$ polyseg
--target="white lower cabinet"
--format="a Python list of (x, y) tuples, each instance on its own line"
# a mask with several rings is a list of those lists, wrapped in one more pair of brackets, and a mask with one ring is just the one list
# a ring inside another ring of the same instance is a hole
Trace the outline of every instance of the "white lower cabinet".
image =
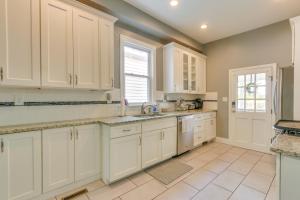
[(87, 125), (83, 126), (75, 127), (75, 181), (79, 181), (100, 174), (101, 155), (100, 144), (100, 139), (101, 141), (100, 134), (99, 125)]
[(155, 164), (172, 157), (177, 153), (177, 118), (165, 118), (167, 119), (154, 120), (150, 120), (141, 124), (139, 123), (135, 123), (118, 126), (112, 126), (104, 125), (102, 126), (103, 140), (103, 174), (102, 178), (104, 182), (108, 184), (133, 174)]
[(43, 192), (47, 192), (52, 190), (57, 189), (66, 185), (74, 182), (74, 139), (73, 128), (60, 128), (58, 129), (52, 129), (43, 131)]
[(110, 156), (109, 158), (110, 166), (109, 181), (111, 182), (119, 179), (139, 171), (140, 169), (141, 171), (141, 136), (142, 135), (138, 134), (137, 135), (133, 135), (119, 138), (112, 139), (110, 142)]
[(87, 178), (98, 175), (100, 172), (100, 160), (101, 156), (100, 151), (100, 131), (98, 125), (84, 125), (86, 126), (52, 129), (43, 131), (43, 192), (48, 192)]
[(41, 194), (42, 185), (41, 152), (41, 131), (33, 132), (20, 133), (8, 135), (0, 136), (0, 200), (24, 200), (31, 199)]
[(195, 116), (195, 119), (193, 125), (193, 134), (194, 138), (193, 139), (193, 146), (196, 147), (200, 145), (204, 142), (210, 141), (215, 138), (216, 138), (216, 113), (212, 113), (205, 113), (198, 115)]
[(157, 131), (152, 131), (143, 133), (142, 136), (142, 167), (144, 168), (155, 164), (161, 161), (162, 159), (162, 131), (160, 130), (155, 130)]
[(171, 127), (163, 130), (162, 150), (162, 159), (165, 160), (172, 157), (177, 154), (177, 127)]

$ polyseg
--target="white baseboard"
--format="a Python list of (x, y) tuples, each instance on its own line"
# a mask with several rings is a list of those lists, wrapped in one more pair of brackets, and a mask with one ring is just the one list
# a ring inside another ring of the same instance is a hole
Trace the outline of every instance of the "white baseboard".
[(225, 144), (232, 145), (232, 142), (227, 138), (220, 137), (216, 137), (216, 142), (223, 143)]

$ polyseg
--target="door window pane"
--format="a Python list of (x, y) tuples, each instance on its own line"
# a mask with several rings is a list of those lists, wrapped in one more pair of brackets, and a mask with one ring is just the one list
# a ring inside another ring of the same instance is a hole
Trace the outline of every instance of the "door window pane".
[(254, 102), (256, 101), (252, 100), (246, 100), (246, 110), (250, 111), (254, 111), (255, 106), (253, 105), (255, 105)]
[(264, 100), (256, 100), (256, 111), (261, 112), (265, 112), (266, 110), (266, 101)]
[(256, 85), (266, 85), (266, 73), (259, 73), (261, 74), (256, 74)]
[(242, 88), (238, 88), (238, 99), (244, 99), (245, 97), (245, 88), (244, 87)]
[(245, 108), (245, 101), (243, 100), (238, 100), (237, 109), (238, 110), (243, 111)]
[(238, 87), (244, 87), (245, 85), (245, 76), (243, 75), (239, 75), (238, 78)]
[(261, 87), (257, 87), (256, 92), (256, 98), (259, 99), (265, 99), (266, 97), (266, 87), (264, 86), (259, 86)]

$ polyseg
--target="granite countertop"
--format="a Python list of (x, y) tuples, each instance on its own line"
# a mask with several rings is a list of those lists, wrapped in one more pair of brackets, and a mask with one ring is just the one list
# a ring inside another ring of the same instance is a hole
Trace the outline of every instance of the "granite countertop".
[(287, 156), (300, 157), (300, 137), (288, 135), (286, 134), (278, 134), (274, 140), (272, 142), (270, 150), (277, 153), (280, 153)]
[(210, 112), (216, 112), (216, 110), (190, 110), (192, 111), (187, 111), (169, 112), (163, 113), (163, 115), (147, 117), (127, 116), (119, 117), (97, 118), (84, 119), (74, 120), (63, 121), (49, 122), (45, 122), (30, 124), (25, 124), (5, 126), (0, 126), (0, 135), (11, 134), (16, 133), (36, 131), (48, 129), (60, 128), (74, 126), (78, 126), (92, 124), (96, 124), (96, 123), (109, 125), (110, 126), (115, 126), (127, 123), (138, 122), (142, 122), (142, 121), (159, 119), (163, 118), (183, 116), (188, 115), (205, 113)]

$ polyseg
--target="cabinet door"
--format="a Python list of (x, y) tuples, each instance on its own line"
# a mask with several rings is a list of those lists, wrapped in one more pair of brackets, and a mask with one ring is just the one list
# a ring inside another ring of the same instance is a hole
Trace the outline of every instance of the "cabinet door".
[(198, 64), (198, 60), (196, 56), (192, 55), (190, 57), (190, 65), (189, 82), (189, 87), (190, 93), (197, 93), (198, 91), (197, 92), (198, 87), (197, 85), (199, 77), (198, 79), (198, 75), (197, 70)]
[(162, 147), (162, 159), (164, 160), (170, 158), (175, 155), (177, 154), (177, 129), (176, 127), (173, 127), (165, 129), (162, 132), (163, 136)]
[(217, 119), (214, 118), (210, 119), (204, 120), (205, 136), (207, 141), (211, 140), (216, 137), (216, 120)]
[(42, 58), (42, 87), (68, 88), (73, 87), (73, 42), (72, 11), (72, 7), (59, 1), (53, 0), (42, 0), (41, 13), (41, 42), (42, 50), (41, 48)]
[(55, 129), (47, 130), (43, 131), (43, 191), (46, 192), (62, 187), (66, 185), (74, 182), (74, 139), (73, 128), (61, 128), (59, 129)]
[(21, 200), (30, 199), (41, 194), (42, 182), (42, 172), (41, 165), (42, 167), (41, 156), (41, 132), (28, 132), (26, 133), (21, 133), (0, 137), (1, 148), (0, 153), (0, 199), (7, 200)]
[(190, 57), (188, 53), (184, 52), (182, 54), (182, 70), (183, 68), (182, 73), (183, 77), (182, 80), (182, 84), (183, 92), (189, 93), (187, 92), (189, 92), (190, 82), (189, 84), (190, 68)]
[(99, 25), (100, 31), (100, 55), (101, 53), (100, 62), (100, 85), (101, 89), (110, 89), (114, 88), (114, 24), (113, 22), (103, 18), (101, 18), (100, 21), (100, 27)]
[(99, 56), (100, 58), (99, 49), (99, 38), (98, 40), (99, 33), (98, 22), (98, 17), (78, 9), (74, 9), (73, 13), (74, 39), (74, 87), (76, 88), (95, 89), (99, 89)]
[(174, 91), (177, 92), (181, 92), (183, 89), (183, 68), (181, 62), (182, 64), (182, 53), (180, 49), (175, 48), (173, 53), (174, 55), (173, 54), (174, 75)]
[(199, 57), (198, 59), (198, 63), (197, 70), (198, 68), (197, 87), (198, 93), (203, 94), (207, 93), (206, 92), (206, 59), (201, 57)]
[(99, 125), (86, 125), (88, 126), (83, 126), (75, 127), (75, 180), (78, 181), (87, 178), (99, 175), (100, 171), (100, 156), (101, 158), (100, 149), (100, 132)]
[(37, 0), (1, 0), (0, 3), (0, 85), (40, 87), (40, 21), (39, 10), (40, 2)]
[(146, 168), (147, 167), (155, 164), (161, 161), (162, 159), (162, 131), (160, 130), (155, 130), (157, 131), (144, 132), (142, 135), (142, 168)]
[(114, 181), (132, 174), (141, 170), (141, 135), (139, 134), (140, 135), (135, 135), (123, 137), (115, 139), (112, 139), (110, 145), (110, 182)]

